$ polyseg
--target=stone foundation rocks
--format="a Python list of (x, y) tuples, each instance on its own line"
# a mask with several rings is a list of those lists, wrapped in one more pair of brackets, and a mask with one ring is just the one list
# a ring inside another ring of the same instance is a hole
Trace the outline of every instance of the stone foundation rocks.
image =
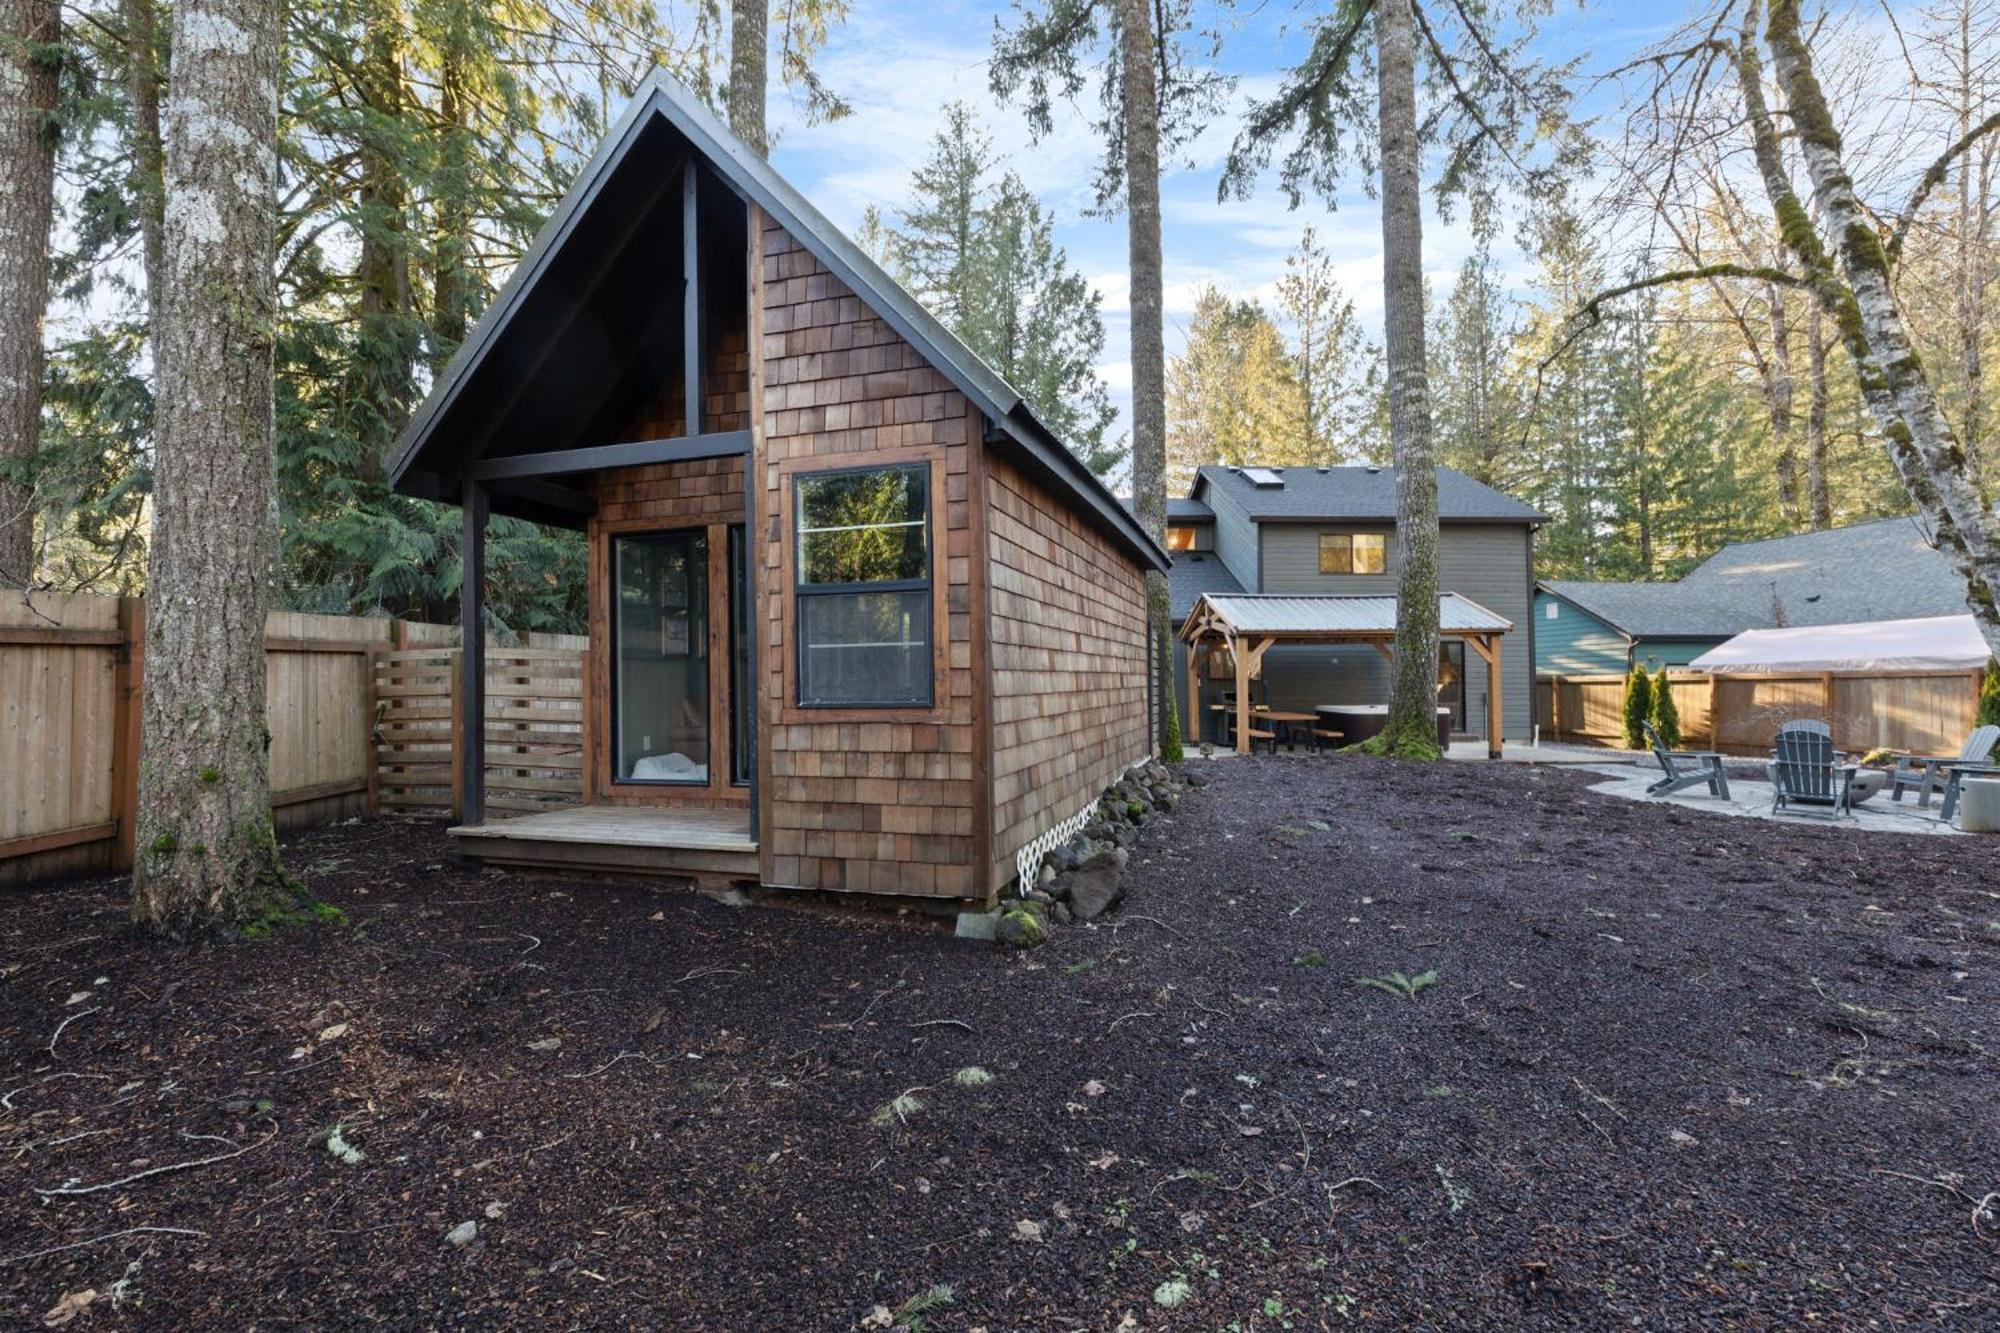
[(1002, 903), (994, 935), (1003, 944), (1019, 948), (1031, 947), (1046, 938), (1051, 925), (1093, 921), (1116, 906), (1125, 897), (1130, 848), (1138, 842), (1144, 823), (1175, 808), (1191, 788), (1206, 785), (1206, 777), (1183, 769), (1179, 774), (1154, 761), (1132, 770), (1100, 794), (1096, 814), (1075, 837), (1047, 853), (1031, 883), (1013, 885), (1011, 898)]

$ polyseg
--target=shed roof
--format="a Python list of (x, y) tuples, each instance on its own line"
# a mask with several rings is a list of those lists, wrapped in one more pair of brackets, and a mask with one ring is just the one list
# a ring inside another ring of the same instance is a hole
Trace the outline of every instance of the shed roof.
[[(1190, 613), (1190, 622), (1204, 604), (1237, 634), (1284, 636), (1370, 637), (1391, 636), (1396, 630), (1396, 596), (1388, 595), (1221, 594), (1204, 594)], [(1502, 634), (1512, 628), (1512, 622), (1455, 591), (1440, 594), (1440, 632), (1447, 634)]]
[(1169, 497), (1167, 503), (1167, 516), (1170, 521), (1188, 523), (1213, 522), (1215, 517), (1212, 508), (1204, 502), (1190, 498), (1176, 497)]
[[(1303, 521), (1325, 519), (1393, 521), (1397, 512), (1395, 467), (1242, 467), (1211, 465), (1199, 469), (1192, 496), (1199, 501), (1210, 487), (1227, 495), (1255, 521)], [(1448, 467), (1438, 467), (1438, 508), (1440, 521), (1542, 523), (1547, 516), (1515, 498)]]
[[(478, 417), (481, 394), (464, 392), (502, 343), (511, 339), (528, 344), (512, 359), (501, 359), (500, 375), (522, 365), (538, 372), (542, 358), (569, 330), (517, 316), (534, 289), (558, 264), (594, 250), (614, 233), (621, 246), (631, 241), (632, 220), (587, 234), (595, 205), (604, 197), (613, 211), (647, 201), (646, 189), (672, 151), (691, 153), (738, 198), (758, 204), (953, 384), (991, 423), (991, 442), (1010, 451), (1071, 506), (1146, 564), (1165, 570), (1168, 557), (1092, 472), (1040, 421), (1020, 393), (932, 316), (916, 299), (676, 82), (657, 68), (642, 81), (632, 99), (401, 433), (391, 454), (390, 481), (399, 492), (455, 501), (461, 484), (458, 466), (491, 444), (495, 425)], [(520, 503), (496, 494), (493, 507), (503, 513)]]

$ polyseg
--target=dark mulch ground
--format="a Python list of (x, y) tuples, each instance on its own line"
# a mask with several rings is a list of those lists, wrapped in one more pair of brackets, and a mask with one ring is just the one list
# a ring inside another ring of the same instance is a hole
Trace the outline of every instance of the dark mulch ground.
[[(1280, 756), (1214, 765), (1215, 783), (1146, 835), (1123, 916), (1016, 957), (901, 919), (722, 904), (682, 892), (533, 880), (453, 866), (439, 829), (372, 822), (293, 839), (289, 858), (355, 925), (236, 949), (157, 950), (125, 936), (117, 883), (72, 886), (0, 901), (0, 1316), (32, 1325), (69, 1292), (99, 1292), (72, 1326), (850, 1328), (943, 1282), (957, 1292), (930, 1329), (1173, 1328), (1595, 1328), (1994, 1327), (2000, 1324), (2000, 1217), (1974, 1222), (1975, 1202), (2000, 1186), (2000, 884), (1990, 843), (1723, 819), (1589, 796), (1577, 774)], [(1440, 976), (1412, 1001), (1354, 984), (1393, 969)], [(144, 1226), (205, 1233), (142, 1232), (38, 1257), (17, 1256)], [(322, 1137), (336, 1123), (365, 1159), (336, 1161)], [(911, 1088), (922, 1109), (876, 1124), (877, 1110)], [(1169, 1313), (1152, 1293), (1179, 1276), (1190, 1296)], [(453, 1249), (445, 1232), (470, 1218), (479, 1239)], [(967, 1089), (953, 1073), (976, 1064), (995, 1081)]]

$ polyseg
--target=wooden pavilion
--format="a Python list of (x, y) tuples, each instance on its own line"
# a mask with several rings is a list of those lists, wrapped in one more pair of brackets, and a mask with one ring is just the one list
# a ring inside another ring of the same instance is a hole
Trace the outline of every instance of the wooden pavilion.
[[(761, 882), (780, 887), (991, 901), (1036, 847), (1079, 818), (1105, 786), (1152, 753), (1155, 728), (1144, 576), (1168, 558), (1018, 394), (688, 93), (657, 72), (646, 81), (408, 425), (389, 467), (396, 490), (462, 508), (461, 851), (487, 860), (545, 868)], [(484, 540), (489, 515), (513, 515), (585, 533), (591, 642), (583, 690), (582, 808), (491, 820), (484, 806)]]
[[(1196, 604), (1178, 634), (1188, 647), (1188, 698), (1200, 699), (1200, 674), (1210, 651), (1219, 651), (1234, 679), (1236, 751), (1248, 754), (1252, 738), (1251, 683), (1260, 675), (1264, 655), (1277, 645), (1365, 643), (1393, 659), (1397, 598), (1385, 595), (1205, 594)], [(1488, 679), (1487, 740), (1489, 757), (1497, 759), (1502, 754), (1500, 638), (1512, 628), (1511, 621), (1452, 591), (1440, 594), (1440, 636), (1461, 639), (1486, 663)]]

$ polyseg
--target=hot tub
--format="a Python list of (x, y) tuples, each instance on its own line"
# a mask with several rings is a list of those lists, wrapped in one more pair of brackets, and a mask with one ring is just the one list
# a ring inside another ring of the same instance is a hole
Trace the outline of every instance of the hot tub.
[[(1328, 728), (1342, 732), (1343, 744), (1352, 744), (1377, 736), (1386, 724), (1387, 704), (1354, 704), (1342, 705), (1324, 704), (1314, 709)], [(1440, 706), (1437, 710), (1437, 742), (1441, 750), (1449, 746), (1451, 710)]]

